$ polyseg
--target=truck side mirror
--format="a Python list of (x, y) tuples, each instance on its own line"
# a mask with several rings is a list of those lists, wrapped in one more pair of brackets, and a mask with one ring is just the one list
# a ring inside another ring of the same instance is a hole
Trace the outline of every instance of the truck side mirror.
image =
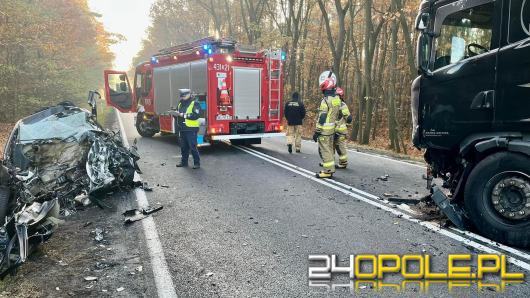
[(418, 16), (416, 20), (416, 30), (422, 31), (427, 29), (430, 19), (430, 14), (425, 12), (418, 15)]
[(430, 43), (431, 39), (430, 35), (425, 32), (422, 32), (418, 40), (417, 59), (416, 63), (419, 70), (422, 74), (428, 76), (432, 76), (432, 72), (429, 68), (430, 60)]

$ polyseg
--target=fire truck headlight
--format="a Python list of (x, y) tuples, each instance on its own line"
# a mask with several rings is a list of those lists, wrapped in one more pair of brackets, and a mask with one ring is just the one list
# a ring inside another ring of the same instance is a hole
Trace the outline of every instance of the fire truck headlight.
[(231, 55), (229, 55), (226, 57), (226, 61), (229, 63), (230, 63), (234, 60), (233, 59)]
[(213, 135), (214, 134), (216, 133), (216, 129), (215, 128), (211, 128), (210, 131)]
[(280, 125), (279, 127), (279, 131), (283, 131), (283, 125)]

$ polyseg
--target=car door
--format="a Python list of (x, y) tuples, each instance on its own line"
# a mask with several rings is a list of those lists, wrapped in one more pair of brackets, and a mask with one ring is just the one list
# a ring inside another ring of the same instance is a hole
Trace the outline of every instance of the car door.
[(515, 131), (530, 131), (530, 17), (530, 0), (507, 0), (505, 3), (505, 18), (502, 42), (503, 45), (499, 52), (498, 75), (498, 99), (495, 114), (495, 125), (498, 130)]
[(470, 0), (447, 4), (441, 4), (435, 9), (436, 13), (434, 27), (433, 50), (431, 54), (431, 66), (432, 74), (422, 81), (420, 100), (423, 104), (423, 112), (425, 116), (423, 127), (423, 137), (430, 146), (445, 149), (451, 149), (458, 145), (465, 136), (491, 128), (493, 119), (493, 103), (495, 92), (495, 69), (497, 56), (499, 29), (495, 24), (499, 18), (500, 8), (499, 1), (487, 0)]
[(131, 88), (126, 72), (110, 70), (104, 70), (105, 93), (105, 97), (108, 106), (116, 107), (115, 108), (124, 113), (136, 111), (136, 101), (133, 90)]

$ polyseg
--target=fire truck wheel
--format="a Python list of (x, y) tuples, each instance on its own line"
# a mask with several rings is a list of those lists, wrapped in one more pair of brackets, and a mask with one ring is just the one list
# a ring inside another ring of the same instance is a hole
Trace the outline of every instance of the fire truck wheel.
[(522, 154), (510, 152), (497, 152), (485, 158), (472, 170), (465, 187), (465, 209), (470, 219), (481, 233), (487, 237), (499, 242), (521, 247), (530, 247), (530, 158)]

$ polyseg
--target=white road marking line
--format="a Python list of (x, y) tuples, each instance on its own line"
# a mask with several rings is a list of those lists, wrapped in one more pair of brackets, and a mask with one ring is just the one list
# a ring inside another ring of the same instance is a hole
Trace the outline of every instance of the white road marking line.
[(349, 149), (348, 150), (349, 152), (362, 155), (369, 156), (373, 157), (390, 161), (415, 167), (423, 169), (426, 169), (426, 166), (416, 164), (399, 160), (386, 157), (382, 155), (373, 154), (369, 153), (361, 152)]
[[(283, 168), (294, 173), (296, 173), (313, 181), (331, 188), (364, 202), (391, 213), (413, 223), (415, 223), (435, 232), (446, 236), (454, 240), (484, 252), (494, 254), (503, 254), (497, 250), (461, 236), (449, 230), (441, 228), (433, 223), (419, 220), (414, 218), (410, 215), (388, 206), (372, 200), (338, 186), (322, 179), (316, 178), (315, 176), (307, 174), (307, 170), (302, 171), (281, 163), (242, 147), (234, 146), (236, 148), (240, 150)], [(517, 259), (511, 256), (507, 256), (507, 260), (512, 264), (524, 269), (530, 271), (530, 263)], [(515, 255), (520, 256), (516, 252)]]
[[(495, 242), (493, 242), (494, 246), (518, 256), (530, 261), (530, 254), (526, 253), (522, 251), (509, 246), (507, 246), (503, 244)], [(461, 230), (455, 227), (450, 227), (449, 229), (453, 230), (466, 235), (480, 241), (487, 243), (491, 243), (492, 241), (489, 239), (477, 234), (467, 231)]]
[[(150, 216), (141, 221), (146, 239), (146, 244), (148, 248), (152, 268), (158, 297), (163, 298), (172, 298), (177, 296), (164, 254), (163, 250), (153, 218)], [(136, 197), (139, 208), (146, 208), (149, 204), (143, 189), (136, 188), (134, 192)], [(120, 128), (123, 144), (129, 148), (129, 145), (122, 120), (119, 112), (115, 109), (116, 116), (117, 116)], [(142, 180), (139, 174), (135, 173), (135, 180)]]
[[(530, 254), (518, 249), (496, 242), (475, 233), (468, 231), (464, 231), (453, 227), (449, 228), (454, 231), (465, 235), (475, 240), (480, 241), (492, 246), (513, 254), (526, 260), (530, 261)], [(325, 179), (337, 185), (344, 187), (353, 191), (359, 193), (383, 203), (387, 204), (391, 203), (386, 200), (380, 198), (376, 196), (362, 191), (351, 186), (332, 179)], [(257, 153), (273, 159), (277, 161), (293, 167), (311, 174), (312, 172), (304, 169), (297, 166), (284, 161), (273, 157), (261, 152), (254, 149), (246, 148), (247, 149), (252, 150)], [(418, 215), (418, 213), (406, 206), (401, 205), (397, 205), (396, 207), (412, 215)], [(388, 160), (395, 161), (392, 158)], [(365, 155), (374, 156), (369, 154)]]
[[(369, 198), (380, 201), (387, 204), (392, 204), (388, 200), (384, 199), (351, 186), (332, 179), (325, 179), (329, 182), (348, 189), (348, 190), (352, 191)], [(254, 149), (247, 147), (244, 149), (250, 150), (254, 153), (262, 155), (266, 157), (294, 168), (300, 171), (313, 175), (314, 172), (305, 169), (277, 158), (271, 156)], [(394, 206), (412, 215), (418, 215), (418, 213), (411, 209), (407, 206), (403, 206), (400, 204), (393, 205)]]
[[(426, 169), (426, 166), (400, 160), (391, 158), (386, 156), (377, 154), (362, 152), (354, 150), (348, 149), (347, 152), (363, 155), (373, 157), (390, 161), (415, 167), (423, 169)], [(304, 142), (309, 143), (313, 143), (315, 142), (304, 140), (303, 139)]]

